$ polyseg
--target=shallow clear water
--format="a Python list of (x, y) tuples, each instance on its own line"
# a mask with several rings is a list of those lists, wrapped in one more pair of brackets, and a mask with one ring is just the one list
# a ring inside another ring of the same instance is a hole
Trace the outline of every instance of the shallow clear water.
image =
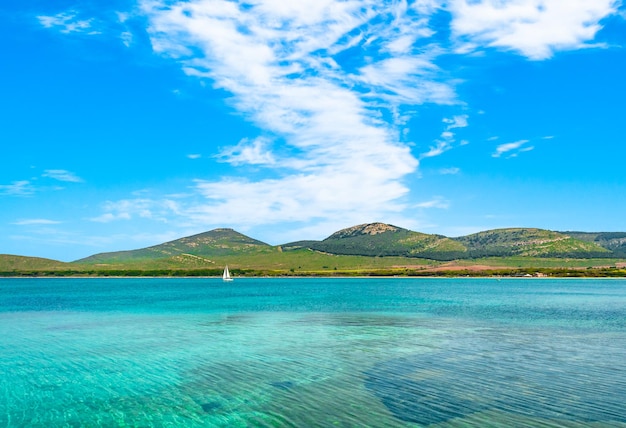
[(626, 427), (626, 280), (366, 279), (237, 279), (229, 284), (217, 279), (71, 279), (0, 279), (0, 427), (105, 426), (204, 426), (208, 427), (279, 426), (401, 427), (408, 426), (464, 427)]

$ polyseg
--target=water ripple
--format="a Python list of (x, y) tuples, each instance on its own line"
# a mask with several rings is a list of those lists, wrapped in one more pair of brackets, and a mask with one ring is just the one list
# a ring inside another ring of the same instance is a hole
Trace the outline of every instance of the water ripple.
[(597, 342), (602, 342), (603, 337), (584, 335), (576, 339), (536, 335), (529, 336), (520, 331), (515, 333), (494, 331), (489, 335), (456, 337), (445, 350), (394, 359), (379, 363), (366, 373), (365, 384), (398, 419), (425, 425), (449, 421), (455, 418), (466, 418), (477, 412), (496, 411), (549, 420), (564, 420), (580, 422), (626, 422), (624, 403), (626, 399), (626, 374), (623, 364), (626, 359), (626, 347), (621, 352), (603, 353)]

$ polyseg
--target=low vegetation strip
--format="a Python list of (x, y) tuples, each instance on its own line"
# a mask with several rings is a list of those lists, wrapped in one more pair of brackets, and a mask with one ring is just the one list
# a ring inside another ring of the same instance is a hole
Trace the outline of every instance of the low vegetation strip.
[[(564, 278), (568, 277), (585, 278), (626, 278), (626, 268), (598, 268), (576, 269), (567, 268), (483, 269), (466, 268), (450, 269), (388, 269), (366, 270), (341, 270), (299, 271), (267, 269), (263, 270), (242, 269), (230, 271), (234, 277), (397, 277), (461, 277), (544, 278)], [(0, 277), (221, 277), (221, 270), (211, 269), (199, 269), (185, 270), (177, 269), (169, 270), (164, 269), (160, 270), (37, 270), (11, 271), (0, 271)]]

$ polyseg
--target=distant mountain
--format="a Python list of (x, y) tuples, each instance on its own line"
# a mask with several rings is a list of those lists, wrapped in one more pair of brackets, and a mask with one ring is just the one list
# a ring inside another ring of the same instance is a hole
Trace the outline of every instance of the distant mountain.
[(547, 230), (531, 228), (509, 228), (485, 231), (454, 239), (466, 247), (468, 254), (472, 257), (501, 256), (557, 257), (589, 258), (594, 257), (607, 257), (612, 252), (592, 242), (577, 239), (567, 234)]
[(626, 232), (597, 232), (593, 233), (587, 232), (561, 232), (579, 240), (580, 240), (596, 244), (612, 252), (619, 257), (626, 257)]
[(231, 229), (221, 228), (157, 245), (141, 249), (125, 251), (102, 253), (78, 260), (74, 263), (89, 264), (114, 264), (134, 262), (142, 262), (151, 260), (170, 259), (174, 262), (183, 262), (187, 259), (211, 262), (210, 258), (215, 257), (275, 251), (273, 247), (263, 242), (256, 240)]
[(341, 230), (321, 241), (300, 241), (282, 245), (283, 250), (291, 250), (301, 248), (307, 248), (316, 251), (340, 255), (355, 255), (381, 257), (390, 256), (396, 256), (430, 258), (436, 260), (451, 260), (464, 254), (466, 250), (462, 244), (444, 236), (426, 234), (412, 231), (384, 223), (372, 223), (359, 225)]
[(283, 245), (286, 250), (304, 248), (339, 255), (388, 256), (398, 256), (445, 260), (506, 256), (551, 257), (567, 257), (578, 258), (607, 257), (613, 255), (611, 250), (588, 240), (578, 239), (563, 233), (531, 228), (515, 228), (491, 230), (456, 238), (448, 238), (444, 236), (424, 234), (381, 223), (359, 225), (338, 231), (322, 241), (301, 241)]
[(0, 271), (3, 272), (40, 270), (47, 270), (68, 269), (71, 265), (67, 263), (45, 258), (31, 257), (12, 255), (0, 254)]
[[(272, 246), (230, 229), (221, 228), (141, 249), (96, 254), (72, 263), (65, 263), (53, 260), (20, 256), (0, 255), (0, 269), (2, 273), (37, 271), (80, 271), (88, 273), (104, 270), (178, 270), (201, 269), (218, 270), (227, 263), (236, 268), (243, 269), (298, 271), (303, 266), (321, 266), (322, 270), (332, 266), (350, 270), (357, 266), (372, 266), (387, 263), (380, 258), (394, 257), (429, 260), (435, 263), (489, 257), (568, 258), (581, 260), (595, 258), (626, 258), (626, 233), (615, 233), (559, 232), (530, 228), (514, 228), (490, 230), (455, 238), (417, 232), (385, 223), (370, 223), (339, 230), (322, 241), (299, 241), (277, 246)], [(348, 257), (340, 260), (328, 258), (335, 255)], [(372, 258), (365, 261), (354, 256)]]

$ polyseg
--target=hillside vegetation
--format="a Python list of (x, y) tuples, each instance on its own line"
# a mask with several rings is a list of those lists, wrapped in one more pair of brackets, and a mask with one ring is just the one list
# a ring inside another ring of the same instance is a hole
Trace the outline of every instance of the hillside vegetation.
[(302, 241), (286, 245), (285, 249), (304, 248), (336, 254), (344, 254), (374, 256), (400, 256), (442, 260), (471, 259), (483, 257), (501, 257), (516, 256), (565, 258), (570, 257), (586, 258), (609, 257), (614, 255), (612, 251), (595, 243), (574, 238), (562, 233), (539, 229), (525, 228), (515, 228), (491, 230), (457, 238), (449, 238), (439, 235), (429, 235), (379, 223), (356, 226), (338, 231), (322, 241)]
[(210, 258), (218, 257), (240, 255), (252, 253), (269, 253), (277, 251), (274, 247), (244, 235), (231, 229), (220, 228), (207, 232), (179, 239), (154, 246), (136, 250), (102, 253), (78, 260), (74, 263), (85, 264), (94, 264), (145, 263), (156, 260), (165, 265), (203, 266), (207, 263), (214, 263)]
[(612, 251), (615, 256), (626, 257), (626, 233), (622, 232), (601, 232), (597, 233), (579, 232), (563, 232), (563, 233), (580, 240), (596, 244), (610, 251)]
[(455, 239), (467, 248), (467, 253), (472, 257), (509, 256), (550, 257), (572, 257), (587, 258), (600, 257), (612, 255), (611, 251), (595, 243), (581, 240), (562, 233), (540, 229), (526, 228), (510, 228), (485, 231)]
[(47, 270), (53, 270), (68, 269), (71, 265), (71, 264), (44, 258), (21, 256), (14, 255), (0, 254), (0, 271), (7, 272), (15, 271), (36, 270), (44, 269)]
[(218, 229), (141, 249), (96, 254), (72, 263), (64, 263), (47, 259), (7, 255), (0, 255), (0, 275), (147, 275), (151, 276), (190, 275), (217, 276), (227, 263), (235, 275), (438, 275), (451, 273), (455, 274), (524, 275), (557, 271), (558, 275), (576, 276), (583, 272), (587, 276), (605, 276), (625, 274), (626, 262), (622, 252), (626, 243), (626, 233), (557, 232), (530, 228), (515, 228), (491, 230), (456, 238), (417, 232), (384, 223), (370, 223), (339, 230), (322, 241), (300, 241), (278, 246), (272, 246), (230, 229)]
[(338, 231), (322, 241), (302, 241), (284, 245), (285, 250), (300, 248), (308, 248), (312, 250), (341, 255), (358, 255), (374, 257), (387, 257), (392, 256), (415, 257), (437, 260), (453, 260), (465, 252), (465, 248), (462, 244), (451, 239), (440, 235), (431, 235), (412, 231), (383, 223), (373, 223), (360, 225)]

